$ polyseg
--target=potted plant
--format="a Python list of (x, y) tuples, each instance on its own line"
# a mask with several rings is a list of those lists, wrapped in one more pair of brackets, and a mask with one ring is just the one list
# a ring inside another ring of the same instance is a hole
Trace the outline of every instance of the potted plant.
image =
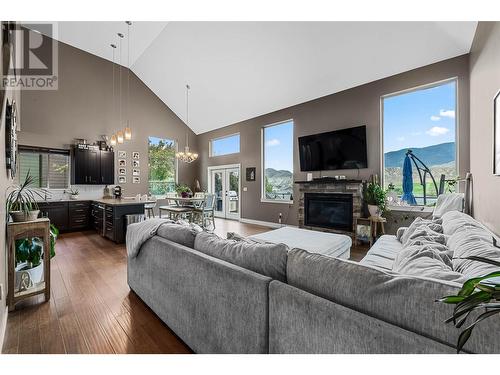
[(6, 201), (6, 210), (14, 222), (19, 222), (35, 220), (39, 214), (37, 199), (43, 199), (45, 191), (43, 189), (31, 187), (35, 180), (28, 169), (24, 182), (20, 185), (14, 185), (10, 187), (10, 191), (7, 196)]
[[(455, 295), (447, 296), (435, 301), (455, 305), (452, 315), (445, 323), (453, 323), (456, 328), (461, 328), (466, 322), (472, 312), (479, 310), (479, 314), (475, 315), (458, 337), (456, 348), (458, 354), (470, 337), (475, 326), (482, 321), (500, 313), (500, 283), (498, 280), (500, 276), (500, 262), (495, 260), (478, 256), (471, 256), (462, 258), (498, 266), (499, 270), (481, 277), (472, 278), (466, 281), (459, 292)], [(493, 237), (493, 245), (498, 248), (497, 241)]]
[(79, 190), (77, 189), (69, 188), (71, 189), (67, 192), (70, 194), (70, 199), (73, 200), (77, 200), (79, 197)]
[(386, 193), (382, 187), (375, 181), (370, 181), (364, 190), (363, 197), (368, 206), (369, 213), (372, 216), (380, 217), (387, 210), (386, 205)]
[(176, 193), (182, 197), (183, 198), (187, 198), (191, 196), (192, 194), (192, 192), (190, 188), (185, 184), (177, 184), (176, 187)]

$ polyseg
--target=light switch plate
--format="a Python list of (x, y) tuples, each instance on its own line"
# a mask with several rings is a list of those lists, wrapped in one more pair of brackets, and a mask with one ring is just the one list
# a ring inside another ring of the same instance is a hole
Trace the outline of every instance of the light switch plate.
[(247, 187), (243, 187), (243, 191), (246, 192), (248, 190)]

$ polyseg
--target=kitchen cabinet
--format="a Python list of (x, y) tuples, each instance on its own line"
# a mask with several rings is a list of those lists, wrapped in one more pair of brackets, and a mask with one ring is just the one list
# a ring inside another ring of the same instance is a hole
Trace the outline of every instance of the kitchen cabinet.
[(71, 171), (72, 169), (71, 184), (82, 185), (90, 184), (101, 185), (114, 184), (114, 151), (108, 151), (100, 150), (96, 147), (90, 146), (84, 149), (76, 147), (73, 150)]
[(54, 201), (50, 202), (37, 202), (40, 210), (40, 217), (48, 218), (53, 225), (61, 231), (71, 231), (84, 230), (89, 227), (90, 209), (90, 201), (77, 201), (73, 202), (63, 201)]
[(136, 204), (108, 204), (100, 202), (92, 202), (92, 227), (101, 235), (117, 243), (121, 243), (125, 242), (126, 228), (126, 215), (133, 214), (144, 214), (144, 203)]

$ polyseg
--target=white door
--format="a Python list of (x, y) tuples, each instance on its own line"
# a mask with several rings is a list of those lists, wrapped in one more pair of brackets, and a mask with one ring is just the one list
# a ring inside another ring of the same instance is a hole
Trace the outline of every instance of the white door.
[(240, 216), (240, 171), (239, 167), (232, 168), (210, 169), (210, 192), (215, 194), (215, 216), (223, 218), (239, 220)]

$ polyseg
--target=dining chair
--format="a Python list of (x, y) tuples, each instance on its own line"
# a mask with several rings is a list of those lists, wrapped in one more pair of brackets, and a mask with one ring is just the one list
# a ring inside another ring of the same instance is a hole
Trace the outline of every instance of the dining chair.
[(205, 194), (205, 198), (202, 203), (200, 207), (194, 208), (193, 212), (194, 216), (198, 218), (201, 225), (204, 230), (208, 228), (207, 222), (210, 223), (211, 221), (213, 226), (212, 230), (215, 230), (215, 218), (214, 214), (215, 206), (215, 198), (216, 198), (215, 194), (207, 193), (209, 194)]
[(156, 197), (151, 197), (150, 199), (154, 200), (154, 203), (149, 203), (144, 205), (144, 210), (145, 208), (147, 218), (151, 218), (151, 217), (155, 218), (154, 208), (155, 208), (157, 204), (157, 200)]

